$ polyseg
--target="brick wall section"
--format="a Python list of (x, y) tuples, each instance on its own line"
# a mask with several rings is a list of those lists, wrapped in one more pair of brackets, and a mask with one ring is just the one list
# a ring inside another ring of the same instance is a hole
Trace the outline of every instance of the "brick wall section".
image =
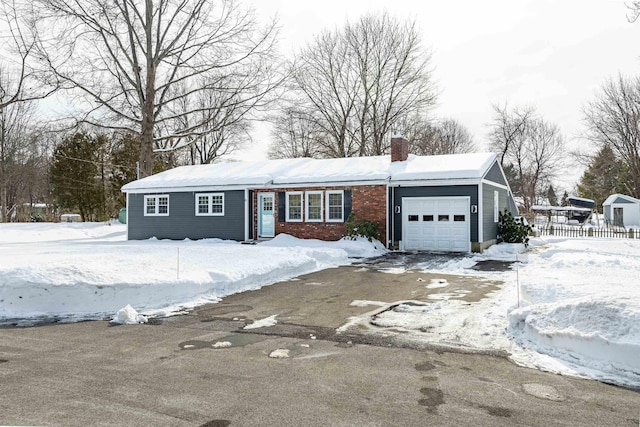
[[(336, 186), (322, 187), (267, 189), (256, 190), (252, 201), (254, 208), (254, 235), (258, 236), (258, 194), (262, 192), (275, 194), (275, 234), (285, 233), (299, 238), (332, 241), (339, 240), (345, 234), (345, 227), (343, 222), (304, 222), (305, 210), (305, 199), (303, 195), (303, 222), (278, 222), (278, 193), (294, 191), (298, 192), (313, 191), (342, 190), (352, 190), (352, 211), (357, 219), (367, 219), (379, 223), (380, 241), (384, 243), (386, 238), (387, 187), (383, 185), (359, 185), (355, 186), (340, 187)], [(326, 194), (325, 196), (323, 217), (326, 218)]]

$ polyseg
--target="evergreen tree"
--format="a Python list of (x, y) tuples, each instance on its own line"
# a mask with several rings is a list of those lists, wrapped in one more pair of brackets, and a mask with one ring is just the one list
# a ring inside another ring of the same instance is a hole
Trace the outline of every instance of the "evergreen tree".
[(624, 183), (629, 170), (615, 155), (608, 143), (601, 148), (583, 174), (578, 185), (578, 195), (581, 197), (592, 199), (596, 202), (596, 206), (601, 206), (608, 196), (615, 193), (625, 193), (625, 188)]
[(546, 194), (548, 201), (549, 205), (554, 206), (556, 206), (558, 202), (556, 193), (552, 185), (549, 185), (549, 187)]
[(76, 210), (80, 213), (83, 221), (105, 220), (107, 195), (105, 190), (106, 174), (105, 162), (108, 145), (108, 139), (103, 135), (94, 138), (85, 132), (76, 132), (75, 134), (68, 136), (55, 148), (50, 171), (50, 182), (53, 196), (57, 201), (58, 206), (63, 209)]
[(111, 191), (115, 204), (115, 208), (118, 210), (126, 205), (126, 199), (121, 191), (122, 186), (137, 179), (137, 162), (139, 158), (139, 143), (135, 135), (127, 133), (117, 138), (113, 143), (111, 154), (111, 175), (110, 177)]
[(566, 190), (563, 194), (563, 195), (560, 202), (560, 206), (567, 206), (569, 205), (569, 201), (568, 200), (569, 196), (567, 191)]

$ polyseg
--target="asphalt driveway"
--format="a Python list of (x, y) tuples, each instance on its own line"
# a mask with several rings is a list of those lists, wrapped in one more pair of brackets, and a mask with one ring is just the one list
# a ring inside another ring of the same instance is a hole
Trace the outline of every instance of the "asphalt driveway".
[[(335, 331), (352, 317), (365, 315), (372, 307), (350, 305), (355, 300), (390, 302), (404, 300), (427, 301), (429, 293), (443, 290), (426, 289), (413, 272), (392, 275), (379, 272), (380, 264), (364, 264), (323, 271), (253, 291), (230, 296), (217, 304), (205, 305), (184, 316), (155, 320), (145, 325), (113, 327), (105, 321), (0, 330), (0, 425), (97, 425), (320, 426), (517, 425), (639, 425), (640, 393), (584, 379), (565, 377), (514, 366), (504, 355), (407, 341), (398, 332), (349, 329), (341, 333)], [(471, 277), (446, 276), (449, 288), (468, 290), (463, 296), (471, 303), (501, 284), (475, 280)], [(247, 325), (277, 314), (278, 324), (246, 330)], [(421, 272), (425, 280), (435, 278)]]

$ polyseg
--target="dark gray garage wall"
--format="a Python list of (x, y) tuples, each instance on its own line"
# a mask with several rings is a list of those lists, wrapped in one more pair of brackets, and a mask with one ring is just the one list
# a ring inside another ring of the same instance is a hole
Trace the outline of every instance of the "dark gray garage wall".
[(485, 179), (490, 181), (495, 182), (504, 186), (508, 186), (507, 185), (505, 178), (497, 162), (494, 162), (493, 166), (490, 169), (486, 174), (484, 178)]
[[(402, 197), (435, 197), (458, 196), (470, 196), (470, 205), (478, 205), (478, 190), (476, 185), (464, 185), (462, 186), (444, 186), (422, 187), (393, 187), (392, 194), (394, 198), (393, 203), (396, 206), (402, 206)], [(398, 241), (402, 239), (402, 213), (395, 213), (395, 207), (390, 204), (393, 213), (393, 218), (395, 223), (395, 227), (392, 238), (393, 241)], [(470, 213), (470, 222), (471, 242), (478, 242), (478, 215)]]
[(500, 212), (504, 212), (505, 208), (512, 212), (516, 217), (518, 212), (514, 213), (512, 209), (512, 203), (509, 203), (511, 199), (508, 195), (508, 191), (502, 188), (496, 187), (486, 183), (483, 183), (483, 234), (483, 241), (488, 241), (495, 240), (497, 236), (497, 223), (494, 222), (494, 191), (498, 191), (499, 195), (499, 208)]
[[(160, 239), (172, 239), (181, 240), (187, 238), (191, 239), (214, 238), (228, 239), (241, 241), (245, 239), (244, 228), (245, 217), (244, 210), (244, 191), (224, 191), (224, 216), (195, 216), (195, 196), (196, 192), (129, 194), (128, 217), (128, 238), (132, 240), (147, 239), (153, 237)], [(153, 194), (169, 194), (169, 216), (144, 216), (144, 196)]]

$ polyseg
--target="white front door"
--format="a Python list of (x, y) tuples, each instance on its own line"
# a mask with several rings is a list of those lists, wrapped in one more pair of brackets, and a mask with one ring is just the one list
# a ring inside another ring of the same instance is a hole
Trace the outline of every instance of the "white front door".
[(470, 252), (470, 197), (463, 197), (415, 197), (403, 198), (402, 207), (403, 246), (404, 250), (419, 250), (457, 252)]
[(274, 237), (275, 233), (275, 218), (274, 201), (275, 197), (274, 193), (259, 193), (258, 200), (259, 209), (258, 216), (258, 237)]

